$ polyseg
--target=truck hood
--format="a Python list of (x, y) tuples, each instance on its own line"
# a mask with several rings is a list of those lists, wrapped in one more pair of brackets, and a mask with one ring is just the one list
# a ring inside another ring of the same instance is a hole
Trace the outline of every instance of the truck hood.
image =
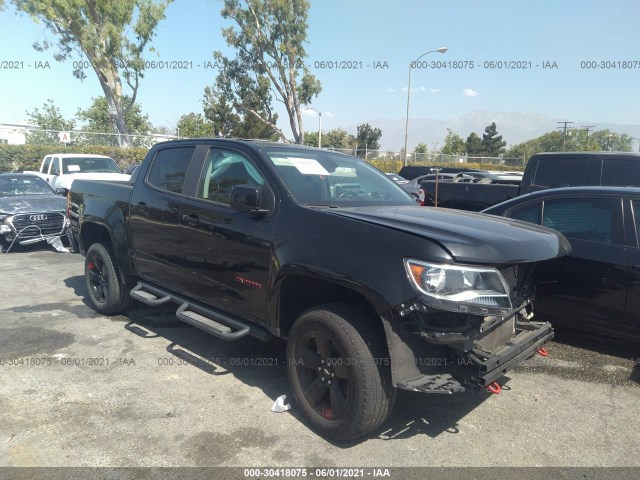
[(327, 210), (328, 213), (382, 226), (425, 238), (441, 245), (456, 261), (461, 263), (504, 264), (541, 261), (565, 255), (571, 251), (570, 243), (560, 233), (548, 228), (505, 218), (483, 214), (440, 208), (405, 206), (380, 206), (378, 207), (363, 207), (343, 208)]
[(24, 213), (45, 212), (60, 212), (66, 210), (66, 198), (61, 196), (60, 195), (31, 195), (4, 197), (0, 198), (0, 214), (9, 214), (11, 215)]

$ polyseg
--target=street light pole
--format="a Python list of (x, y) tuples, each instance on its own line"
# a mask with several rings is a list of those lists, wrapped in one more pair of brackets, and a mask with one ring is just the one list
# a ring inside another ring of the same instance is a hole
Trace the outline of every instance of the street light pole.
[(409, 64), (408, 86), (407, 91), (407, 102), (406, 113), (405, 130), (404, 153), (404, 166), (408, 165), (407, 164), (407, 151), (408, 133), (409, 113), (410, 101), (411, 79), (411, 75), (412, 69), (414, 64), (427, 54), (436, 52), (443, 53), (447, 52), (448, 48), (446, 47), (442, 47), (438, 49), (426, 52), (421, 55), (416, 59)]
[(318, 148), (321, 148), (322, 125), (322, 112), (312, 107), (307, 107), (308, 110), (312, 110), (316, 112), (318, 114), (319, 120), (318, 140)]

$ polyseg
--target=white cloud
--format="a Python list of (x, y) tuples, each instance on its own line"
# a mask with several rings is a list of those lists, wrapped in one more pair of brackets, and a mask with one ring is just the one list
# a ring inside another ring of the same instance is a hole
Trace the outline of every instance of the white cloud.
[(472, 89), (464, 89), (463, 92), (463, 96), (472, 97), (478, 96), (479, 92)]
[(311, 109), (305, 108), (306, 109), (302, 109), (301, 112), (303, 115), (310, 116), (317, 116), (317, 115), (316, 111)]
[(328, 112), (324, 112), (323, 114), (328, 117), (333, 117), (335, 116), (332, 112), (326, 111)]
[(387, 90), (390, 92), (396, 92), (396, 89), (394, 88), (388, 88)]
[[(418, 92), (425, 92), (436, 93), (440, 92), (440, 89), (432, 88), (428, 88), (424, 86), (419, 86), (421, 87), (412, 87), (411, 89), (411, 93)], [(403, 87), (399, 90), (406, 93), (407, 91), (407, 87)], [(393, 92), (398, 91), (398, 90), (391, 88), (387, 91)]]

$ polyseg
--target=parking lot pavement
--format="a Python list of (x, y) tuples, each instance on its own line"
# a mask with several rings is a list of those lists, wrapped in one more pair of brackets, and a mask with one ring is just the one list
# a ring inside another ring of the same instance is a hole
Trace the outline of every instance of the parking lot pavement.
[(548, 347), (550, 358), (537, 357), (500, 380), (505, 387), (500, 395), (481, 394), (462, 396), (432, 397), (400, 391), (393, 415), (383, 428), (356, 442), (341, 445), (327, 442), (305, 427), (295, 406), (288, 413), (276, 414), (269, 410), (279, 394), (290, 395), (284, 362), (284, 345), (280, 340), (265, 344), (251, 338), (228, 344), (176, 320), (171, 311), (136, 305), (127, 315), (104, 317), (91, 310), (84, 301), (83, 259), (78, 255), (33, 250), (0, 255), (0, 466), (545, 466), (640, 466), (638, 424), (639, 373), (635, 348), (601, 339), (579, 339), (570, 333)]

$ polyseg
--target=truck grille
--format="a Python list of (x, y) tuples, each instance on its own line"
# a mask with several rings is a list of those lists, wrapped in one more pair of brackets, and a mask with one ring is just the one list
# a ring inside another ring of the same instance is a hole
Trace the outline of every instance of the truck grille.
[(13, 217), (12, 223), (20, 238), (25, 238), (38, 237), (42, 235), (50, 235), (61, 234), (64, 228), (64, 222), (65, 218), (62, 213), (54, 212), (41, 213), (19, 214)]

